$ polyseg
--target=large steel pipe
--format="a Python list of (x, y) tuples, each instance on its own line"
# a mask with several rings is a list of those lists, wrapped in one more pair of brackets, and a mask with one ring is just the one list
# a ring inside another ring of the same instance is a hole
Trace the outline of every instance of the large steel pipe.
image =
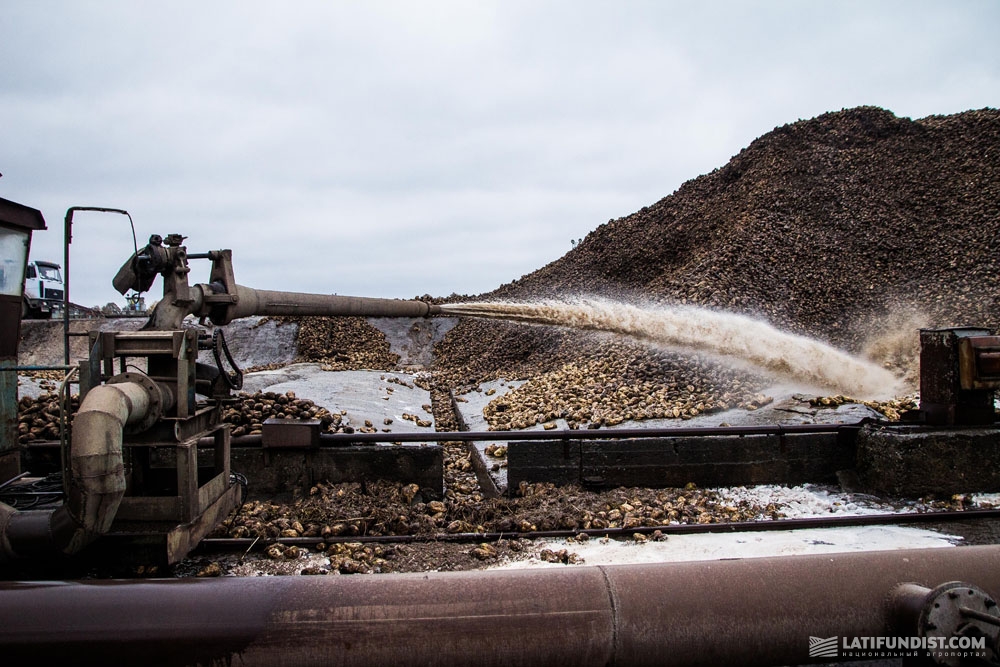
[(440, 312), (440, 306), (417, 300), (393, 299), (313, 294), (278, 291), (260, 290), (237, 285), (236, 289), (238, 301), (231, 311), (231, 319), (257, 315), (279, 316), (284, 315), (340, 316), (390, 317), (422, 317)]
[(0, 583), (0, 657), (13, 662), (93, 664), (142, 660), (144, 664), (339, 665), (639, 665), (808, 664), (809, 637), (910, 636), (914, 629), (892, 625), (901, 615), (892, 603), (898, 584), (913, 583), (930, 588), (952, 580), (970, 581), (995, 598), (1000, 592), (1000, 547), (989, 546), (644, 565), (402, 575), (242, 578), (191, 580)]
[(215, 325), (225, 325), (236, 319), (257, 315), (270, 316), (296, 315), (304, 316), (422, 317), (441, 313), (440, 306), (417, 300), (392, 299), (260, 290), (238, 285), (234, 285), (234, 300), (212, 301), (221, 286), (198, 284), (190, 288), (187, 299), (179, 303), (167, 297), (156, 305), (144, 329), (161, 330), (181, 329), (183, 320), (188, 315), (208, 316)]

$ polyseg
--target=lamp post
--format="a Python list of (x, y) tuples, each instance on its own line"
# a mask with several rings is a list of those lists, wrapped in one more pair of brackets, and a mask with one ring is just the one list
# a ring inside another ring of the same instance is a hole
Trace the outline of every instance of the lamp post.
[(17, 412), (17, 373), (6, 369), (16, 366), (23, 304), (23, 287), (32, 231), (47, 229), (41, 211), (4, 199), (0, 197), (0, 484), (20, 473), (20, 453), (18, 449)]

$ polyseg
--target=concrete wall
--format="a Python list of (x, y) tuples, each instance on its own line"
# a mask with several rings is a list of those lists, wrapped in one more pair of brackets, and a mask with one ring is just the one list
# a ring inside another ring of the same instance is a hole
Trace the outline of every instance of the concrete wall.
[(692, 482), (701, 487), (766, 484), (836, 483), (838, 472), (854, 468), (854, 444), (851, 429), (842, 433), (812, 433), (772, 435), (714, 436), (685, 436), (628, 440), (532, 441), (508, 443), (508, 490), (517, 489), (521, 481), (581, 484), (592, 487), (639, 486), (653, 488), (680, 487)]
[(885, 426), (867, 425), (858, 433), (857, 450), (858, 473), (863, 486), (876, 493), (907, 497), (934, 495), (947, 498), (956, 493), (995, 492), (1000, 491), (1000, 429), (993, 427), (961, 428), (930, 428), (906, 426)]

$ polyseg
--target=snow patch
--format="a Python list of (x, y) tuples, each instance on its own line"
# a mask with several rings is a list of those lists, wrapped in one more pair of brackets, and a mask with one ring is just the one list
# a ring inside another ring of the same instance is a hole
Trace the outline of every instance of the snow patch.
[[(752, 532), (732, 534), (673, 535), (660, 542), (617, 541), (604, 538), (581, 542), (574, 540), (537, 541), (531, 546), (536, 553), (544, 549), (556, 551), (564, 549), (578, 557), (578, 565), (609, 565), (753, 558), (815, 554), (877, 551), (922, 548), (945, 548), (954, 546), (963, 538), (922, 529), (894, 526), (865, 526)], [(543, 561), (536, 555), (524, 560), (508, 562), (489, 569), (518, 569), (544, 567), (566, 567), (562, 564)]]

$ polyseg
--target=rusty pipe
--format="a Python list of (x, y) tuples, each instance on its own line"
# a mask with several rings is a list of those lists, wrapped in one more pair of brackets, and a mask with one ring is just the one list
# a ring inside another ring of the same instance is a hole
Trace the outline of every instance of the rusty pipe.
[(468, 665), (531, 665), (535, 664), (634, 665), (802, 664), (817, 661), (808, 656), (809, 637), (875, 637), (910, 631), (893, 625), (901, 617), (892, 594), (905, 582), (933, 588), (954, 579), (972, 582), (995, 597), (1000, 593), (1000, 545), (676, 563), (473, 572), (437, 572), (420, 574), (64, 582), (0, 582), (0, 653), (6, 660), (103, 664), (110, 659), (172, 665), (240, 662), (244, 665)]
[[(237, 302), (230, 312), (230, 320), (255, 315), (275, 316), (288, 315), (338, 316), (392, 317), (423, 317), (442, 312), (439, 306), (416, 300), (410, 300), (328, 295), (262, 290), (236, 285)], [(221, 325), (225, 322), (214, 322)]]
[(423, 317), (441, 313), (441, 306), (418, 300), (392, 299), (261, 290), (235, 285), (234, 293), (226, 294), (224, 286), (203, 284), (196, 284), (190, 288), (187, 299), (180, 303), (166, 297), (156, 305), (144, 329), (157, 330), (173, 330), (181, 328), (183, 320), (187, 315), (206, 316), (218, 327), (237, 319), (256, 315), (273, 316), (291, 315), (320, 316), (411, 317)]
[(98, 386), (88, 392), (74, 420), (70, 459), (70, 475), (65, 504), (57, 509), (19, 512), (0, 503), (0, 561), (56, 551), (72, 555), (110, 529), (126, 487), (122, 451), (123, 428), (146, 418), (153, 404), (164, 401), (163, 396), (151, 397), (149, 389), (137, 383), (124, 382)]

